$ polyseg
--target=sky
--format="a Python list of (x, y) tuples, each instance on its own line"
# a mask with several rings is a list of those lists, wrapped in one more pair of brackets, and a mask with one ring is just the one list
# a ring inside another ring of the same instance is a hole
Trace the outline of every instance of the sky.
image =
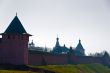
[(33, 40), (36, 46), (40, 46), (45, 47), (45, 45), (48, 47), (53, 48), (55, 45), (57, 35), (58, 35), (61, 47), (62, 46), (65, 44), (68, 47), (73, 46), (71, 47), (76, 47), (78, 43), (78, 40), (81, 39), (81, 42), (85, 50), (86, 54), (97, 52), (100, 52), (106, 50), (110, 53), (110, 0), (0, 0), (0, 33), (4, 32), (14, 17), (15, 17), (17, 11), (17, 15), (22, 23), (27, 32), (33, 35), (34, 36), (30, 37), (30, 43), (32, 39)]

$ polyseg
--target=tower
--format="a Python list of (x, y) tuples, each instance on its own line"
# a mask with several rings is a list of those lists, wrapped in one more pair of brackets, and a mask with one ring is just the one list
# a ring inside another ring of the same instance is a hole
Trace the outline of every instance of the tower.
[(55, 47), (59, 47), (60, 46), (59, 41), (58, 35), (56, 39), (56, 43)]
[(79, 41), (79, 42), (75, 50), (75, 55), (80, 56), (84, 56), (85, 54), (85, 50), (82, 45), (81, 42), (80, 38)]
[(16, 15), (8, 27), (5, 31), (5, 32), (1, 34), (2, 36), (1, 45), (3, 46), (1, 47), (0, 48), (1, 49), (0, 52), (2, 56), (0, 56), (0, 60), (1, 58), (0, 63), (18, 64), (28, 64), (28, 46), (29, 36), (31, 36), (31, 35), (27, 33), (20, 21), (17, 15)]
[(54, 48), (53, 49), (53, 53), (58, 53), (56, 54), (62, 53), (62, 51), (61, 47), (59, 43), (59, 39), (57, 35), (56, 42), (56, 44)]

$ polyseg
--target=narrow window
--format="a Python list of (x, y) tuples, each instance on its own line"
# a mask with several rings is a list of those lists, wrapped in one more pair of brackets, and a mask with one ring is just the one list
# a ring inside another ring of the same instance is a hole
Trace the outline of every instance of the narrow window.
[(9, 34), (7, 38), (10, 39), (10, 35)]

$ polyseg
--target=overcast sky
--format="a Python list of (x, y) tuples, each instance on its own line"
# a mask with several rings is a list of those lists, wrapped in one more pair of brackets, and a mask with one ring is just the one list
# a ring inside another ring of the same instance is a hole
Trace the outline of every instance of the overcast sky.
[(14, 17), (15, 17), (17, 11), (18, 16), (26, 30), (27, 30), (27, 32), (33, 35), (30, 39), (30, 41), (33, 39), (37, 47), (38, 46), (43, 46), (51, 47), (51, 48), (55, 46), (56, 39), (57, 35), (58, 35), (60, 39), (60, 43), (63, 47), (64, 43), (67, 47), (73, 46), (71, 47), (76, 47), (78, 42), (79, 38), (82, 40), (82, 44), (85, 49), (86, 53), (95, 52), (99, 52), (105, 50), (109, 51), (110, 53), (110, 0), (0, 0), (0, 31), (1, 33), (5, 31), (5, 30), (8, 26)]

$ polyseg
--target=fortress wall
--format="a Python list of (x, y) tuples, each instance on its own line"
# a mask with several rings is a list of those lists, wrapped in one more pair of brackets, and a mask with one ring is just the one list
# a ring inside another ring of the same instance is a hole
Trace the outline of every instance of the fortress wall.
[[(74, 56), (74, 55), (70, 57), (70, 59), (68, 57), (66, 54), (62, 55), (58, 55), (48, 54), (44, 55), (46, 54), (30, 54), (29, 57), (29, 64), (32, 65), (62, 65), (71, 63), (72, 64), (84, 64), (95, 63), (99, 63), (103, 64), (102, 59), (103, 58), (98, 57), (84, 56)], [(70, 60), (71, 62), (68, 61)], [(110, 62), (109, 63), (110, 65)]]
[(68, 63), (67, 56), (65, 55), (46, 55), (45, 57), (44, 55), (46, 63), (49, 65), (53, 65), (57, 64), (60, 65), (67, 64)]
[(100, 57), (96, 57), (86, 56), (73, 56), (72, 59), (73, 63), (79, 64), (83, 63), (81, 64), (92, 63), (102, 63), (102, 61)]
[(54, 65), (59, 64), (57, 65), (67, 64), (68, 63), (67, 60), (67, 56), (65, 55), (49, 55), (35, 54), (30, 54), (29, 57), (29, 64), (32, 65)]
[(33, 65), (42, 65), (42, 55), (38, 54), (29, 54), (28, 57), (29, 61), (28, 59), (28, 64)]
[(110, 58), (104, 58), (103, 56), (102, 61), (102, 63), (105, 65), (110, 67)]

